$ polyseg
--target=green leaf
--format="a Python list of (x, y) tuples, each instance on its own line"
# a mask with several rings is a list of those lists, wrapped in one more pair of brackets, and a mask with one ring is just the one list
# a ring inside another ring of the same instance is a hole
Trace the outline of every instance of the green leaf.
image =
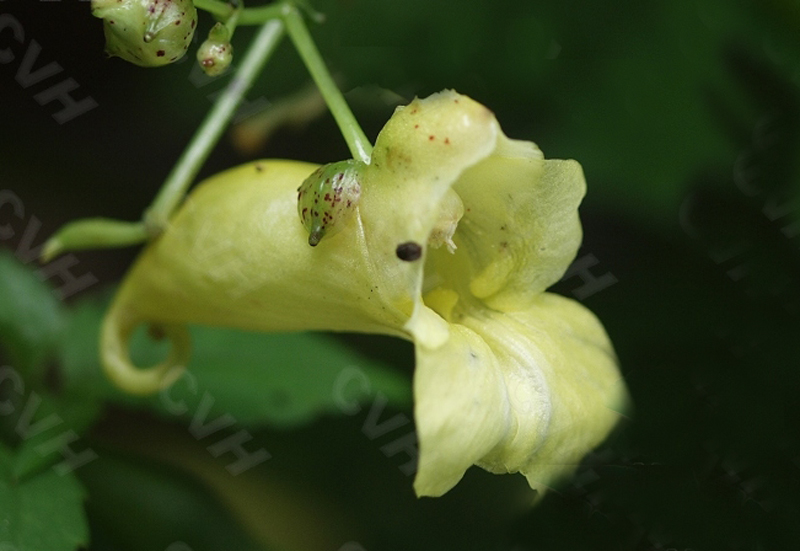
[[(350, 413), (356, 404), (369, 401), (378, 393), (384, 395), (390, 405), (405, 407), (411, 403), (411, 387), (408, 378), (374, 359), (367, 358), (330, 336), (309, 333), (279, 334), (249, 333), (231, 329), (191, 327), (193, 352), (187, 373), (170, 389), (148, 399), (145, 403), (166, 415), (212, 420), (223, 414), (230, 414), (237, 422), (247, 425), (268, 425), (288, 427), (310, 422), (321, 414)], [(122, 393), (111, 385), (102, 374), (98, 352), (99, 328), (108, 303), (106, 297), (80, 300), (70, 312), (61, 348), (65, 387), (70, 392), (107, 398), (131, 404), (144, 402)], [(166, 344), (152, 342), (142, 327), (132, 338), (131, 355), (137, 365), (150, 365), (160, 360), (166, 352)]]
[(376, 360), (368, 359), (329, 336), (309, 333), (279, 334), (263, 334), (201, 327), (191, 329), (195, 348), (189, 368), (190, 376), (197, 377), (197, 390), (193, 391), (188, 378), (178, 381), (166, 401), (163, 397), (158, 401), (162, 410), (171, 411), (176, 401), (185, 400), (190, 413), (197, 413), (203, 400), (214, 403), (213, 411), (230, 414), (243, 424), (254, 425), (267, 423), (287, 427), (311, 421), (321, 413), (345, 413), (357, 403), (366, 402), (377, 392), (384, 394), (391, 405), (406, 406), (411, 402), (410, 381)]
[(73, 474), (59, 475), (55, 470), (49, 469), (32, 478), (22, 480), (12, 475), (16, 458), (9, 450), (0, 446), (0, 541), (18, 551), (72, 551), (88, 542), (88, 528), (83, 509), (84, 490)]
[(17, 408), (15, 432), (23, 439), (24, 444), (17, 451), (13, 472), (14, 476), (20, 479), (27, 478), (53, 465), (55, 471), (62, 474), (83, 466), (97, 457), (96, 453), (82, 440), (81, 435), (95, 420), (101, 412), (101, 402), (84, 396), (71, 394), (57, 397), (47, 394), (41, 395), (33, 391), (26, 398), (25, 403)]
[(49, 287), (37, 277), (33, 271), (19, 262), (10, 252), (2, 251), (0, 255), (0, 343), (8, 353), (11, 361), (19, 368), (29, 372), (42, 364), (52, 353), (63, 325), (61, 305)]
[(91, 295), (77, 302), (67, 313), (59, 352), (65, 388), (68, 392), (103, 398), (122, 396), (103, 375), (100, 367), (98, 350), (99, 332), (103, 315), (110, 301), (111, 293), (100, 293)]

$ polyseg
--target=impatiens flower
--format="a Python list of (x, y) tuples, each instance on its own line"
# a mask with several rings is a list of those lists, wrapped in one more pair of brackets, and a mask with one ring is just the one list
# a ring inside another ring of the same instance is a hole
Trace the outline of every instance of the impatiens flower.
[[(119, 386), (140, 394), (155, 391), (174, 380), (189, 354), (185, 323), (220, 325), (260, 331), (330, 330), (389, 334), (414, 341), (416, 356), (414, 380), (415, 416), (420, 456), (414, 487), (418, 495), (440, 496), (454, 486), (473, 463), (495, 473), (521, 472), (539, 490), (575, 469), (582, 457), (610, 433), (628, 399), (610, 341), (598, 320), (579, 303), (543, 291), (561, 278), (579, 248), (581, 229), (577, 209), (586, 189), (581, 167), (576, 161), (546, 160), (534, 143), (507, 139), (491, 111), (467, 97), (448, 90), (397, 109), (378, 137), (370, 163), (358, 169), (358, 201), (336, 228), (311, 248), (308, 234), (298, 214), (297, 189), (318, 166), (294, 161), (259, 161), (235, 168), (201, 183), (172, 220), (168, 230), (145, 249), (121, 287), (104, 324), (101, 351), (108, 374)], [(149, 371), (135, 368), (127, 356), (127, 339), (139, 323), (154, 324), (173, 340), (173, 356)]]

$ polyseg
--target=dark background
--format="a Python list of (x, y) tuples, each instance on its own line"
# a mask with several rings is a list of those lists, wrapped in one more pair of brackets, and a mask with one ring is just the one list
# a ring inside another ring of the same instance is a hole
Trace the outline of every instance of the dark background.
[[(691, 0), (684, 2), (574, 0), (539, 2), (317, 0), (313, 6), (328, 18), (311, 30), (372, 140), (393, 110), (392, 96), (408, 100), (450, 87), (491, 107), (509, 137), (534, 140), (549, 158), (578, 158), (585, 170), (589, 191), (581, 211), (585, 233), (578, 266), (553, 290), (579, 299), (600, 317), (613, 340), (636, 408), (609, 441), (586, 459), (575, 475), (531, 510), (522, 476), (496, 477), (473, 468), (462, 483), (441, 500), (415, 500), (399, 458), (388, 458), (378, 450), (392, 438), (374, 441), (364, 436), (364, 415), (322, 414), (286, 427), (253, 421), (252, 432), (271, 445), (261, 499), (228, 497), (177, 452), (169, 462), (150, 448), (194, 443), (180, 420), (166, 419), (130, 404), (105, 407), (83, 431), (102, 459), (76, 474), (86, 488), (93, 549), (170, 549), (161, 542), (185, 542), (190, 549), (256, 549), (253, 525), (268, 534), (322, 534), (318, 540), (275, 535), (276, 549), (493, 549), (506, 551), (563, 550), (786, 550), (800, 542), (800, 410), (796, 404), (800, 388), (800, 269), (798, 199), (800, 172), (800, 6), (795, 0)], [(99, 215), (136, 221), (153, 196), (229, 75), (212, 81), (199, 80), (191, 58), (164, 68), (145, 70), (104, 56), (101, 23), (90, 15), (89, 2), (0, 2), (0, 13), (14, 16), (25, 30), (22, 45), (0, 31), (0, 48), (8, 47), (15, 59), (0, 65), (0, 190), (11, 190), (25, 205), (22, 219), (0, 208), (0, 220), (16, 229), (0, 245), (33, 271), (24, 238), (27, 230), (36, 246), (68, 220)], [(300, 130), (280, 129), (259, 151), (245, 154), (224, 138), (203, 169), (203, 176), (259, 156), (328, 162), (349, 156), (331, 116), (324, 114)], [(262, 107), (306, 85), (309, 76), (286, 40), (248, 98)], [(126, 272), (136, 250), (80, 252), (74, 274), (92, 273), (100, 282), (66, 300), (68, 309), (99, 294)], [(389, 365), (408, 381), (414, 364), (410, 346), (387, 339), (345, 336), (337, 340)], [(75, 99), (91, 97), (98, 106), (60, 125), (55, 103), (40, 105), (36, 95), (67, 78), (75, 79)], [(41, 48), (33, 69), (57, 61), (60, 73), (26, 87), (17, 74), (33, 43)], [(392, 401), (384, 415), (410, 414), (410, 405)], [(252, 30), (241, 28), (233, 41), (241, 54)], [(211, 17), (201, 15), (200, 35), (211, 26)], [(47, 369), (60, 370), (57, 358)]]

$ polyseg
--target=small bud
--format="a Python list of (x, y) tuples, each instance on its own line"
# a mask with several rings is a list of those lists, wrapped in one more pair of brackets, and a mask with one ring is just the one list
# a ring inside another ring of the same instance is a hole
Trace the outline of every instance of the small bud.
[(337, 234), (345, 225), (354, 212), (359, 200), (361, 189), (359, 180), (364, 163), (352, 159), (322, 166), (309, 176), (298, 189), (298, 212), (302, 222), (309, 233), (309, 245), (316, 246), (324, 236)]
[(92, 15), (103, 19), (106, 42), (106, 51), (109, 56), (117, 56), (139, 66), (148, 67), (162, 66), (180, 59), (186, 52), (191, 42), (197, 22), (197, 12), (191, 0), (92, 0)]
[(216, 23), (212, 28), (209, 33), (208, 39), (202, 43), (197, 53), (197, 59), (200, 65), (206, 74), (210, 76), (217, 76), (221, 74), (230, 66), (233, 56), (233, 49), (230, 43), (230, 34), (225, 26), (221, 23)]

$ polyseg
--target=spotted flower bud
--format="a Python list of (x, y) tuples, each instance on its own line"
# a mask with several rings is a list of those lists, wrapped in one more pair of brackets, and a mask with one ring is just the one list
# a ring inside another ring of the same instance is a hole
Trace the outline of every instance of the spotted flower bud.
[(230, 34), (227, 28), (221, 23), (216, 23), (209, 33), (207, 40), (202, 43), (197, 53), (197, 59), (206, 74), (210, 76), (217, 76), (221, 74), (230, 66), (233, 56), (233, 48), (230, 42)]
[(316, 246), (324, 236), (337, 234), (346, 224), (357, 206), (361, 191), (359, 179), (364, 164), (353, 159), (324, 165), (312, 173), (298, 189), (298, 213), (309, 234), (309, 245)]
[(109, 56), (116, 56), (143, 67), (161, 66), (174, 62), (183, 56), (189, 47), (197, 22), (197, 12), (191, 0), (92, 0), (92, 14), (103, 19), (106, 42), (106, 51)]

